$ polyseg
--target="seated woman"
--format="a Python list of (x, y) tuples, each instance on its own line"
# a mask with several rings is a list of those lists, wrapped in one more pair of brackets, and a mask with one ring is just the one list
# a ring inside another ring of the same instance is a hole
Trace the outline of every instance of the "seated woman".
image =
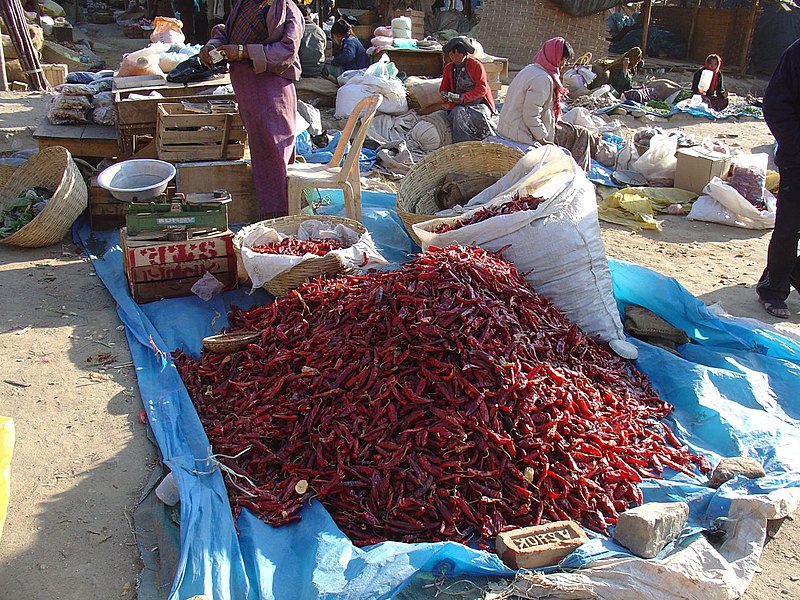
[(614, 60), (604, 59), (596, 61), (592, 67), (592, 71), (595, 73), (596, 77), (589, 86), (590, 89), (596, 89), (605, 84), (609, 84), (614, 89), (619, 96), (632, 89), (633, 77), (641, 65), (642, 55), (642, 50), (638, 47), (634, 47), (618, 58)]
[(440, 91), (443, 101), (418, 111), (419, 114), (429, 114), (437, 110), (447, 110), (453, 129), (452, 138), (454, 143), (469, 141), (479, 141), (495, 134), (496, 118), (494, 98), (488, 84), (486, 72), (481, 62), (471, 56), (475, 50), (469, 39), (459, 35), (447, 42), (443, 49), (447, 63), (444, 68)]
[(591, 166), (591, 147), (597, 141), (588, 129), (561, 121), (561, 102), (567, 92), (560, 81), (560, 68), (573, 57), (573, 50), (563, 37), (549, 39), (534, 57), (534, 62), (518, 73), (510, 84), (497, 127), (498, 135), (515, 143), (524, 145), (545, 144), (554, 144), (568, 149), (576, 161), (586, 172)]
[(366, 50), (360, 41), (352, 32), (352, 26), (344, 20), (338, 20), (332, 25), (331, 34), (334, 44), (333, 56), (330, 65), (326, 65), (325, 73), (335, 77), (346, 71), (351, 70), (367, 68), (370, 62)]
[[(716, 111), (724, 110), (728, 105), (728, 95), (723, 86), (723, 76), (720, 70), (722, 63), (721, 58), (715, 54), (710, 54), (706, 59), (705, 66), (694, 73), (692, 85), (692, 93), (701, 96), (703, 101), (711, 108)], [(712, 71), (713, 75), (707, 90), (701, 90), (700, 85), (702, 74), (704, 70)]]

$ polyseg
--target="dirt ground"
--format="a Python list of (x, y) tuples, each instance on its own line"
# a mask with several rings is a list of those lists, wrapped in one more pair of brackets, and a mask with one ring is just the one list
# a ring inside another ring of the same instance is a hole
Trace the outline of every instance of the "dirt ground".
[[(87, 262), (67, 239), (61, 244), (45, 249), (25, 250), (0, 246), (0, 296), (3, 310), (0, 322), (0, 414), (14, 417), (18, 435), (12, 469), (12, 499), (0, 550), (0, 598), (10, 600), (37, 598), (80, 600), (88, 598), (135, 598), (135, 578), (141, 566), (131, 527), (131, 511), (158, 455), (138, 418), (141, 406), (127, 343), (113, 301)], [(664, 232), (633, 233), (619, 226), (603, 224), (603, 237), (609, 257), (631, 261), (673, 277), (707, 304), (719, 304), (732, 315), (756, 318), (800, 334), (800, 297), (794, 293), (788, 302), (793, 316), (785, 323), (769, 317), (756, 302), (753, 286), (763, 267), (770, 233), (688, 221), (683, 217), (664, 216)], [(800, 525), (789, 518), (766, 547), (758, 571), (745, 599), (800, 598)], [(679, 117), (653, 124), (669, 129), (680, 127), (699, 140), (723, 134), (736, 134), (725, 142), (746, 151), (767, 151), (774, 142), (764, 123), (749, 119), (718, 122)], [(25, 94), (0, 98), (0, 126), (24, 129), (42, 115), (41, 96), (25, 101)], [(141, 47), (138, 42), (102, 35), (105, 54), (111, 57)], [(628, 116), (620, 119), (630, 132), (643, 123)], [(97, 40), (106, 29), (91, 26), (88, 35)], [(744, 81), (748, 93), (759, 88), (758, 82)], [(30, 138), (19, 135), (14, 144), (30, 145)]]

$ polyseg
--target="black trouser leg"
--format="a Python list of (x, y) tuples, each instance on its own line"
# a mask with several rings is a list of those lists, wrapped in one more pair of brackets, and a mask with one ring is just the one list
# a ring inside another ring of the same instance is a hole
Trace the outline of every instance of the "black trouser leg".
[(767, 266), (756, 287), (759, 297), (769, 301), (785, 301), (790, 292), (790, 285), (794, 285), (800, 292), (800, 260), (797, 253), (800, 236), (800, 169), (780, 169), (780, 184), (775, 225), (768, 249)]

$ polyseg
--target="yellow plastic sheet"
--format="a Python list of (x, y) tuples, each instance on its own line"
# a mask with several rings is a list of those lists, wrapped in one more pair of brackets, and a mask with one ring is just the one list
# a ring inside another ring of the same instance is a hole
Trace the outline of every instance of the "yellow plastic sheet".
[(643, 229), (662, 231), (661, 222), (655, 218), (655, 213), (664, 213), (670, 205), (679, 204), (687, 208), (696, 199), (697, 195), (691, 192), (674, 188), (662, 188), (639, 187), (635, 188), (626, 188), (615, 192), (604, 198), (598, 205), (598, 215), (601, 220), (625, 226), (637, 231)]
[(12, 456), (15, 436), (13, 418), (0, 416), (0, 539), (2, 539), (2, 535), (10, 494), (10, 467)]

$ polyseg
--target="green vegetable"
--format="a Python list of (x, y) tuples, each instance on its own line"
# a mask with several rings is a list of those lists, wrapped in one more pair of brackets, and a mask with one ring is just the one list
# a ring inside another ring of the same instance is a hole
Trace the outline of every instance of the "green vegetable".
[(12, 200), (5, 205), (0, 207), (0, 238), (7, 238), (32, 221), (43, 208), (43, 204), (51, 198), (52, 194), (49, 190), (39, 187), (34, 187), (19, 194), (17, 198)]

